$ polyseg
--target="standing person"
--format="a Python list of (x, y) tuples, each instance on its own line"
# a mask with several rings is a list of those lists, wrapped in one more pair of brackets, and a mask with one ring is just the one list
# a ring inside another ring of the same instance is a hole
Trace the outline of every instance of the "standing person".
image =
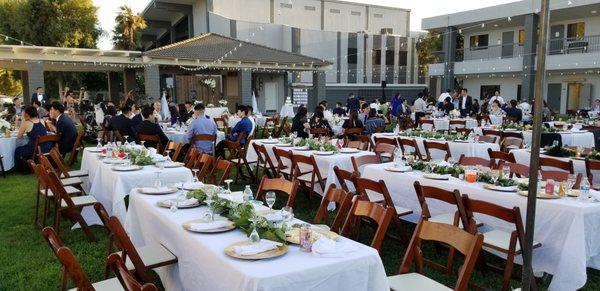
[(292, 123), (291, 132), (296, 134), (297, 137), (304, 138), (308, 138), (309, 134), (308, 136), (307, 130), (311, 129), (310, 128), (310, 125), (307, 118), (307, 108), (303, 106), (300, 106), (297, 113), (296, 114), (292, 120)]
[[(43, 123), (39, 118), (37, 111), (33, 106), (29, 106), (24, 109), (22, 117), (23, 121), (20, 126), (16, 138), (20, 139), (26, 136), (27, 138), (27, 144), (17, 147), (15, 151), (15, 167), (21, 171), (27, 169), (26, 161), (32, 157), (35, 149), (35, 144), (37, 137), (47, 135), (47, 130)], [(39, 145), (43, 154), (50, 151), (52, 144), (48, 142)]]
[[(154, 113), (154, 109), (146, 106), (142, 110), (142, 115), (144, 119), (137, 127), (136, 130), (138, 134), (154, 135), (158, 135), (160, 139), (163, 146), (166, 146), (169, 140), (162, 130), (159, 124), (155, 122), (156, 118)], [(158, 148), (156, 142), (147, 141), (144, 145), (148, 147)]]
[(367, 120), (364, 125), (365, 129), (365, 134), (369, 135), (377, 132), (377, 128), (385, 125), (385, 120), (380, 117), (377, 115), (377, 111), (375, 109), (371, 108), (369, 112), (369, 115)]
[[(205, 118), (205, 109), (204, 104), (200, 103), (194, 106), (194, 110), (195, 114), (198, 118), (194, 119), (190, 125), (187, 135), (188, 139), (192, 139), (196, 135), (208, 135), (217, 136), (217, 126), (215, 122), (212, 118)], [(213, 148), (212, 142), (208, 141), (196, 141), (194, 144), (197, 150), (205, 153), (212, 154)]]
[(423, 93), (418, 93), (417, 98), (414, 102), (415, 122), (415, 128), (419, 123), (420, 119), (425, 116), (425, 113), (427, 109), (427, 104), (425, 100), (423, 98)]
[(336, 106), (333, 110), (333, 115), (343, 116), (347, 113), (346, 112), (342, 107), (342, 103), (340, 102), (336, 102)]
[[(194, 115), (195, 111), (195, 107), (193, 106), (191, 101), (186, 101), (184, 105), (186, 111), (185, 112), (181, 114), (181, 118), (184, 123)], [(203, 112), (205, 111), (203, 110), (202, 110)]]
[(460, 104), (459, 97), (459, 93), (455, 93), (452, 97), (452, 103), (455, 109), (458, 109)]
[(54, 101), (51, 105), (49, 113), (51, 119), (55, 120), (55, 126), (50, 119), (46, 121), (46, 126), (53, 132), (60, 136), (59, 147), (60, 152), (63, 157), (73, 149), (74, 144), (77, 137), (77, 131), (75, 126), (73, 122), (69, 117), (64, 114), (66, 108), (60, 102)]
[(40, 102), (43, 106), (44, 105), (48, 102), (49, 97), (45, 94), (44, 89), (42, 86), (36, 88), (36, 92), (33, 93), (31, 98), (32, 102), (36, 100)]
[(478, 115), (480, 112), (480, 108), (479, 101), (477, 99), (473, 99), (473, 104), (471, 108), (471, 115)]
[(401, 103), (396, 114), (398, 118), (403, 118), (407, 116), (410, 116), (411, 112), (409, 104), (408, 106), (408, 102), (406, 99), (402, 99), (401, 102)]
[(500, 90), (496, 90), (494, 96), (493, 95), (489, 101), (490, 106), (496, 99), (500, 103), (500, 107), (504, 106), (505, 102), (502, 96), (500, 96)]
[(473, 104), (472, 96), (468, 95), (468, 89), (464, 88), (461, 91), (461, 95), (459, 101), (459, 110), (462, 117), (465, 117), (470, 115), (472, 110)]
[(391, 111), (392, 109), (391, 113), (392, 115), (397, 117), (398, 108), (401, 104), (402, 102), (400, 98), (400, 93), (396, 93), (393, 97), (392, 99), (391, 106), (392, 106)]
[(137, 134), (134, 128), (134, 125), (132, 119), (133, 115), (132, 108), (128, 106), (124, 106), (121, 110), (122, 113), (110, 119), (107, 128), (109, 130), (118, 131), (120, 135), (124, 138), (126, 137), (127, 142), (137, 141)]
[(349, 112), (352, 110), (357, 110), (357, 112), (360, 108), (359, 101), (355, 96), (353, 93), (350, 93), (347, 99), (347, 105), (346, 103), (347, 111)]
[(252, 124), (248, 117), (247, 118), (248, 111), (247, 107), (243, 105), (238, 105), (236, 115), (240, 120), (231, 130), (230, 134), (228, 135), (226, 139), (218, 143), (216, 147), (217, 156), (225, 158), (225, 154), (224, 150), (227, 146), (226, 140), (233, 141), (237, 141), (240, 134), (244, 134), (247, 136), (239, 140), (241, 146), (245, 145), (247, 139), (250, 135), (252, 128)]

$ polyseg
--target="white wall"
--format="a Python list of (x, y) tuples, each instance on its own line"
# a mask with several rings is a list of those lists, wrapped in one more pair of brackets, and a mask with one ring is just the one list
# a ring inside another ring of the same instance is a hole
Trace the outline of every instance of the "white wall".
[(281, 25), (260, 23), (241, 21), (237, 21), (237, 38), (244, 41), (248, 40), (250, 42), (266, 46), (277, 49), (285, 49), (284, 42), (284, 35), (283, 31), (290, 28)]
[(480, 92), (481, 90), (481, 86), (492, 85), (500, 85), (501, 95), (506, 101), (517, 98), (517, 88), (521, 83), (521, 79), (519, 75), (514, 77), (510, 76), (502, 78), (500, 77), (481, 77), (479, 78), (470, 76), (466, 78), (462, 77), (461, 79), (463, 82), (463, 87), (467, 88), (470, 95), (474, 98), (481, 100)]
[[(282, 24), (290, 26), (308, 29), (319, 30), (321, 29), (321, 0), (295, 0), (291, 2), (292, 7), (291, 9), (286, 7), (291, 3), (287, 0), (274, 0), (274, 23)], [(305, 9), (305, 6), (313, 7), (315, 10), (309, 10)], [(287, 6), (282, 8), (282, 4)]]
[(270, 0), (213, 0), (213, 12), (227, 18), (252, 22), (269, 23), (270, 21)]
[(209, 13), (210, 25), (210, 32), (216, 33), (222, 35), (230, 37), (231, 32), (230, 21), (230, 20), (219, 15), (213, 13)]
[(193, 17), (194, 23), (193, 21), (194, 31), (194, 36), (200, 35), (207, 32), (208, 30), (207, 26), (206, 25), (206, 12), (207, 14), (206, 0), (201, 0), (203, 1), (197, 1), (192, 5)]
[[(324, 5), (325, 8), (324, 13), (324, 30), (335, 31), (341, 31), (352, 32), (365, 31), (367, 23), (366, 22), (367, 17), (366, 12), (366, 6), (362, 5), (355, 5), (347, 3), (331, 2), (325, 2)], [(341, 10), (339, 14), (331, 13), (331, 9)], [(360, 13), (360, 15), (352, 15), (352, 12)]]
[[(304, 55), (327, 60), (333, 63), (332, 69), (326, 72), (326, 79), (328, 83), (337, 83), (337, 72), (338, 68), (335, 59), (337, 56), (337, 32), (331, 32), (311, 30), (303, 30), (301, 32), (301, 38), (300, 53)], [(312, 82), (312, 72), (305, 72), (301, 74), (301, 82)]]
[[(368, 31), (371, 33), (379, 34), (382, 28), (393, 28), (393, 33), (405, 37), (409, 35), (408, 18), (409, 20), (410, 14), (408, 11), (400, 10), (388, 9), (377, 7), (369, 7), (369, 27)], [(375, 18), (374, 15), (377, 14), (383, 14), (383, 18)]]

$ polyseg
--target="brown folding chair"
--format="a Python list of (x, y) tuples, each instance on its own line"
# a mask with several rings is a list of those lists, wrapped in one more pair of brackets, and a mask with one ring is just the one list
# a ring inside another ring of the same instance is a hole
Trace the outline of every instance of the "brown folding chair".
[(498, 137), (496, 136), (486, 135), (482, 135), (484, 136), (478, 136), (477, 139), (479, 142), (490, 143), (496, 143), (498, 139)]
[(523, 148), (523, 139), (519, 139), (511, 137), (507, 137), (501, 140), (500, 146), (501, 150), (507, 152), (511, 150), (512, 149), (519, 149)]
[(254, 142), (253, 141), (252, 145), (256, 153), (258, 161), (257, 165), (255, 169), (255, 176), (259, 178), (259, 170), (261, 169), (263, 170), (263, 174), (270, 178), (274, 178), (279, 177), (278, 171), (273, 162), (264, 145)]
[(57, 167), (57, 172), (61, 178), (85, 177), (89, 176), (88, 175), (88, 171), (76, 170), (71, 171), (67, 165), (68, 164), (65, 164), (61, 155), (57, 148), (54, 148), (50, 150), (49, 155), (52, 160)]
[(314, 138), (318, 138), (324, 136), (329, 136), (329, 130), (326, 128), (312, 128), (311, 127), (310, 132)]
[(108, 258), (108, 264), (112, 269), (120, 283), (126, 290), (131, 291), (158, 291), (157, 287), (151, 283), (147, 283), (143, 285), (137, 281), (133, 275), (128, 271), (125, 264), (119, 255), (115, 254), (111, 254)]
[(457, 133), (462, 134), (464, 136), (468, 136), (472, 131), (473, 133), (473, 129), (465, 128), (457, 128), (455, 129)]
[(364, 131), (364, 128), (360, 127), (356, 128), (348, 128), (344, 129), (344, 134), (346, 138), (350, 137), (354, 135), (362, 135)]
[(499, 141), (501, 140), (502, 136), (502, 131), (489, 129), (482, 129), (482, 132), (483, 136), (492, 136), (496, 137), (496, 140)]
[(501, 151), (494, 151), (490, 148), (488, 148), (487, 151), (491, 161), (492, 161), (495, 168), (497, 169), (502, 166), (501, 165), (502, 163), (507, 162), (512, 163), (516, 163), (515, 159), (514, 154)]
[[(551, 179), (557, 182), (561, 182), (566, 181), (569, 177), (570, 173), (562, 171), (548, 170), (540, 170), (540, 175), (542, 180), (545, 181), (549, 179)], [(573, 189), (579, 189), (580, 184), (583, 177), (584, 176), (580, 173), (576, 175), (576, 180)]]
[(196, 159), (199, 154), (195, 147), (190, 147), (187, 151), (185, 156), (184, 157), (183, 162), (186, 168), (192, 169), (196, 160)]
[(353, 148), (363, 151), (369, 150), (368, 149), (369, 144), (364, 142), (358, 141), (347, 141), (344, 147), (347, 148)]
[[(356, 173), (348, 171), (341, 169), (337, 166), (334, 166), (333, 170), (340, 185), (341, 189), (342, 189), (347, 192), (351, 193), (355, 193), (356, 187), (356, 178), (358, 177)], [(351, 183), (354, 190), (352, 191), (350, 190), (348, 186), (347, 182)]]
[(183, 145), (182, 143), (178, 143), (173, 141), (169, 141), (166, 146), (165, 149), (164, 153), (167, 154), (167, 152), (172, 152), (172, 154), (170, 156), (172, 161), (176, 162), (179, 161), (179, 158), (181, 154), (182, 148), (183, 150)]
[[(287, 179), (291, 179), (293, 175), (292, 158), (292, 152), (281, 148), (273, 147), (273, 151), (277, 161), (277, 172)], [(308, 169), (304, 169), (303, 174), (307, 173), (311, 170)]]
[[(318, 167), (316, 162), (314, 156), (306, 156), (292, 153), (292, 157), (293, 178), (299, 181), (303, 187), (308, 188), (307, 194), (309, 209), (312, 204), (312, 199), (313, 193), (317, 193), (314, 188), (318, 185), (321, 189), (321, 193), (325, 193), (325, 183), (327, 177), (323, 178)], [(310, 170), (306, 173), (306, 169)]]
[(382, 143), (389, 144), (394, 146), (398, 146), (398, 143), (396, 139), (392, 137), (393, 138), (384, 137), (380, 137), (374, 136), (373, 138), (375, 145)]
[(477, 157), (467, 157), (463, 154), (462, 154), (459, 159), (458, 164), (464, 166), (481, 166), (485, 167), (492, 168), (493, 164), (494, 163), (490, 160), (485, 159)]
[(102, 281), (96, 283), (92, 283), (85, 273), (79, 262), (77, 260), (72, 252), (69, 248), (62, 246), (55, 253), (65, 270), (68, 277), (72, 279), (75, 284), (77, 290), (111, 290), (124, 290), (121, 285), (118, 279), (114, 278)]
[(374, 150), (375, 154), (379, 157), (382, 162), (386, 161), (388, 162), (393, 160), (394, 158), (394, 153), (396, 149), (396, 145), (394, 145), (387, 143), (376, 143)]
[(432, 160), (431, 151), (432, 150), (436, 150), (445, 152), (444, 161), (448, 161), (448, 160), (451, 156), (451, 154), (449, 146), (447, 142), (437, 142), (425, 140), (423, 141), (426, 152), (428, 162)]
[(263, 125), (262, 132), (262, 138), (263, 138), (267, 137), (269, 133), (273, 136), (277, 127), (277, 125), (279, 122), (279, 115), (277, 115), (270, 117), (266, 117), (264, 127)]
[[(58, 251), (61, 247), (65, 247), (62, 241), (58, 235), (52, 227), (43, 227), (42, 233), (45, 239), (50, 246), (56, 256)], [(67, 270), (65, 266), (61, 264), (62, 265), (61, 280), (61, 285), (59, 290), (66, 290), (68, 278)]]
[(198, 155), (197, 154), (196, 161), (194, 164), (193, 169), (198, 169), (197, 177), (198, 181), (203, 181), (208, 173), (210, 168), (213, 161), (213, 157), (210, 155), (206, 153), (202, 153)]
[(141, 143), (147, 147), (151, 147), (146, 143), (149, 142), (156, 145), (157, 152), (162, 152), (163, 147), (162, 142), (158, 134), (153, 134), (155, 135), (149, 134), (140, 134), (142, 133), (138, 134), (138, 137)]
[[(423, 261), (427, 260), (423, 258), (422, 245), (422, 241), (430, 241), (445, 244), (457, 250), (465, 256), (464, 262), (458, 270), (458, 277), (455, 285), (454, 290), (469, 290), (469, 281), (483, 243), (483, 235), (479, 234), (471, 234), (454, 226), (440, 223), (436, 223), (421, 219), (417, 225), (407, 250), (405, 253), (398, 275), (388, 277), (390, 289), (395, 291), (410, 290), (445, 290), (449, 288), (423, 275)], [(414, 260), (416, 267), (416, 273), (408, 273)]]
[(434, 123), (433, 119), (428, 119), (422, 118), (419, 120), (419, 124), (418, 124), (420, 128), (423, 128), (423, 125), (426, 124), (430, 124), (432, 128), (433, 131), (434, 127)]
[[(473, 219), (473, 215), (477, 213), (492, 217), (514, 225), (514, 230), (510, 232), (497, 229), (483, 233), (483, 246), (492, 250), (501, 252), (507, 255), (506, 263), (503, 269), (496, 266), (488, 265), (494, 269), (503, 273), (503, 282), (501, 290), (506, 291), (510, 290), (510, 282), (514, 260), (515, 257), (521, 254), (523, 247), (523, 243), (525, 236), (525, 232), (522, 221), (519, 207), (507, 208), (485, 201), (470, 199), (467, 195), (463, 195), (463, 200), (469, 219)], [(541, 243), (533, 241), (533, 249), (540, 247)], [(472, 229), (470, 233), (476, 233), (477, 231)], [(531, 280), (534, 287), (535, 285), (535, 280)], [(533, 273), (530, 277), (533, 278)], [(533, 289), (537, 289), (535, 286)]]
[(341, 235), (347, 237), (353, 233), (357, 233), (361, 224), (360, 222), (362, 218), (368, 218), (378, 225), (373, 239), (371, 245), (375, 249), (381, 252), (381, 245), (393, 215), (392, 211), (387, 207), (378, 203), (358, 199), (354, 201), (342, 228)]
[(449, 120), (449, 129), (454, 130), (458, 129), (459, 128), (466, 128), (466, 120)]
[[(211, 172), (208, 176), (210, 180), (209, 181), (215, 185), (224, 185), (226, 179), (228, 179), (230, 175), (230, 172), (233, 166), (233, 164), (229, 161), (222, 159), (219, 157), (215, 163), (215, 164)], [(221, 175), (219, 179), (217, 176), (220, 171)]]
[(510, 170), (510, 173), (511, 179), (514, 175), (518, 178), (525, 178), (529, 177), (529, 173), (530, 169), (528, 166), (516, 163), (504, 162), (503, 164), (502, 162), (502, 167), (508, 166)]
[[(216, 135), (203, 134), (199, 134), (193, 136), (190, 142), (190, 147), (195, 147), (195, 143), (200, 141), (207, 142), (211, 142), (211, 152), (210, 152), (206, 154), (210, 154), (214, 157), (216, 152), (215, 149), (216, 139)], [(200, 151), (199, 149), (196, 150)]]
[(83, 151), (82, 140), (85, 134), (85, 131), (80, 131), (78, 133), (74, 144), (68, 160), (66, 164), (71, 167), (76, 161), (76, 157), (77, 157), (79, 153)]
[(516, 131), (502, 131), (501, 134), (501, 140), (503, 140), (506, 138), (513, 138), (523, 140), (524, 138), (522, 132)]
[(152, 281), (149, 272), (152, 269), (177, 263), (177, 258), (170, 251), (160, 244), (155, 244), (147, 245), (138, 249), (134, 246), (118, 218), (114, 216), (111, 216), (108, 223), (110, 229), (114, 235), (116, 245), (121, 251), (119, 254), (121, 258), (125, 263), (128, 270), (134, 270), (135, 275), (144, 283), (151, 283)]
[(41, 136), (37, 136), (35, 142), (34, 147), (34, 151), (31, 159), (35, 161), (37, 160), (36, 157), (41, 154), (45, 154), (41, 151), (41, 145), (45, 143), (50, 143), (54, 144), (53, 147), (58, 147), (58, 144), (60, 140), (60, 136), (58, 135), (54, 135), (48, 134), (50, 135)]
[(281, 118), (280, 124), (275, 126), (277, 127), (273, 129), (274, 134), (273, 135), (274, 138), (279, 138), (282, 134), (283, 133), (289, 134), (291, 130), (291, 128), (289, 124), (287, 123), (288, 117), (286, 116), (282, 118)]
[(599, 170), (600, 170), (600, 161), (598, 160), (594, 160), (586, 158), (585, 160), (586, 174), (587, 177), (589, 181), (590, 185), (593, 185), (593, 176), (594, 178), (592, 171)]
[[(417, 159), (419, 159), (423, 160), (424, 158), (420, 151), (419, 147), (416, 140), (415, 139), (403, 138), (398, 137), (397, 139), (401, 149), (403, 153), (403, 155), (408, 155), (411, 153), (416, 156)], [(412, 152), (410, 149), (408, 148), (412, 148)]]
[[(239, 142), (239, 141), (234, 142), (232, 141), (225, 141), (228, 149), (230, 153), (230, 157), (229, 161), (235, 165), (237, 170), (234, 183), (237, 183), (239, 177), (242, 177), (242, 179), (249, 179), (250, 181), (254, 181), (255, 177), (252, 170), (250, 166), (252, 164), (257, 164), (259, 161), (248, 161), (247, 159), (246, 152)], [(247, 176), (243, 173), (245, 168), (247, 172)], [(247, 140), (246, 144), (251, 141)]]
[(380, 164), (381, 160), (379, 156), (375, 155), (365, 155), (358, 157), (352, 156), (351, 159), (353, 167), (354, 173), (355, 173), (357, 177), (361, 176), (361, 172), (360, 170), (363, 166), (371, 164)]
[(229, 132), (229, 126), (226, 118), (222, 117), (214, 117), (213, 120), (214, 120), (216, 125), (217, 125), (217, 129), (227, 133)]
[[(67, 178), (60, 178), (61, 184), (65, 186), (75, 186), (81, 189), (81, 184), (82, 186), (83, 182), (80, 177), (71, 177)], [(57, 174), (58, 178), (60, 175), (57, 170), (47, 157), (44, 155), (40, 155), (39, 158), (40, 162), (44, 167), (46, 170), (51, 171)]]
[(544, 157), (540, 157), (539, 159), (539, 163), (540, 169), (546, 169), (543, 167), (557, 169), (561, 170), (566, 171), (572, 174), (574, 173), (573, 162), (571, 159), (565, 161), (554, 158)]
[(368, 149), (366, 150), (370, 150), (373, 151), (374, 147), (374, 145), (372, 141), (370, 136), (364, 135), (357, 135), (353, 137), (354, 141), (359, 141), (367, 144), (368, 145)]
[[(96, 213), (102, 222), (106, 231), (108, 236), (107, 243), (107, 257), (113, 253), (114, 245), (114, 235), (109, 227), (109, 222), (110, 216), (104, 207), (100, 202), (96, 202), (93, 206)], [(107, 261), (105, 268), (104, 275), (104, 279), (108, 278), (109, 272), (109, 265)]]
[(286, 194), (287, 198), (286, 206), (293, 207), (299, 184), (298, 180), (289, 181), (283, 178), (273, 178), (263, 177), (257, 191), (256, 200), (266, 201), (264, 196), (266, 191), (275, 191), (276, 194)]
[[(332, 232), (340, 233), (343, 223), (352, 204), (353, 196), (352, 194), (342, 189), (337, 188), (333, 184), (328, 187), (326, 194), (323, 197), (323, 199), (312, 222), (314, 225), (321, 224), (318, 226), (327, 226)], [(335, 203), (337, 211), (331, 225), (326, 224), (322, 225), (323, 222), (327, 223), (329, 214), (328, 207), (330, 203)]]

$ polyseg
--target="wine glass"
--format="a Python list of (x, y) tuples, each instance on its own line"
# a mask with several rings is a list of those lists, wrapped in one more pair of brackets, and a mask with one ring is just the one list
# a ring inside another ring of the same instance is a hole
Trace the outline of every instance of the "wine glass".
[(199, 169), (192, 168), (194, 169), (192, 169), (193, 175), (193, 183), (198, 183), (199, 181), (197, 175), (197, 174), (199, 170)]
[(253, 214), (249, 219), (252, 223), (253, 230), (249, 236), (250, 243), (251, 242), (255, 244), (259, 242), (260, 242), (260, 237), (256, 229), (256, 225), (260, 220), (260, 218), (253, 213)]
[(208, 211), (206, 215), (210, 221), (214, 221), (214, 211), (212, 206), (213, 200), (213, 195), (209, 194), (208, 196), (207, 194), (205, 201), (204, 201), (208, 207)]
[(101, 144), (102, 140), (102, 139), (103, 138), (99, 137), (97, 139), (98, 142), (96, 147), (98, 148), (102, 148), (102, 142)]
[(272, 191), (270, 191), (266, 193), (265, 198), (268, 206), (269, 206), (270, 210), (271, 212), (274, 204), (275, 204), (276, 198), (276, 193)]
[(172, 162), (170, 154), (171, 151), (169, 150), (165, 150), (165, 153), (166, 161), (170, 163), (171, 162)]
[(162, 182), (161, 184), (160, 176), (161, 172), (159, 171), (157, 171), (155, 172), (156, 176), (154, 184), (154, 187), (157, 188), (157, 189), (162, 187)]
[(227, 187), (226, 194), (230, 194), (232, 193), (231, 191), (230, 184), (234, 181), (231, 179), (227, 179), (223, 181), (227, 184)]
[(291, 229), (291, 221), (293, 220), (294, 216), (293, 210), (292, 207), (288, 206), (286, 206), (281, 209), (284, 219), (284, 221), (286, 225), (286, 231)]
[(125, 146), (129, 146), (128, 137), (128, 135), (125, 135), (124, 137), (125, 143), (124, 144)]
[(570, 195), (572, 193), (572, 189), (576, 182), (576, 175), (572, 174), (569, 174), (567, 179), (566, 184), (567, 190), (566, 188), (567, 194), (568, 195)]

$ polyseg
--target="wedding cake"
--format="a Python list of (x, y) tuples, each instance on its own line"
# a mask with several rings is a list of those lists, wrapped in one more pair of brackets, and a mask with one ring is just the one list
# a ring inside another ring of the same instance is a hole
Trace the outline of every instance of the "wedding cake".
[(288, 105), (292, 104), (291, 97), (289, 96), (287, 97), (286, 98), (285, 104), (289, 104)]

